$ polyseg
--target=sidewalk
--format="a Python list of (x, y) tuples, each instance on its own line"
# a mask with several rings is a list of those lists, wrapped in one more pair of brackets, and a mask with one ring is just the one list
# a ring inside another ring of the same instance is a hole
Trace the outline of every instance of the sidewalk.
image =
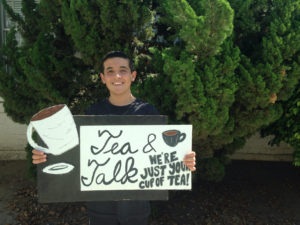
[(17, 213), (7, 207), (10, 200), (14, 198), (14, 193), (23, 185), (29, 183), (29, 182), (25, 177), (26, 172), (27, 168), (27, 161), (23, 160), (19, 160), (15, 161), (0, 161), (0, 225), (12, 224), (16, 224), (17, 222), (15, 219)]
[[(161, 201), (153, 202), (152, 215), (148, 225), (300, 225), (300, 168), (296, 168), (289, 162), (236, 161), (234, 161), (226, 168), (226, 175), (223, 181), (218, 183), (202, 182), (193, 185), (193, 191), (170, 191), (170, 201)], [(37, 202), (36, 188), (30, 181), (26, 180), (25, 176), (27, 165), (27, 161), (0, 161), (0, 225), (80, 225), (87, 224), (88, 219), (85, 211), (84, 203), (63, 203), (41, 204)]]

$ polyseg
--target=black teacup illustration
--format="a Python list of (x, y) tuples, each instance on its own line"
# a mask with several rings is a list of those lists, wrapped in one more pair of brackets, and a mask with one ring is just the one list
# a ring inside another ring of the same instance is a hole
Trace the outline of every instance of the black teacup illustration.
[(170, 147), (175, 147), (178, 143), (184, 141), (186, 137), (186, 134), (184, 133), (179, 132), (181, 131), (175, 130), (168, 130), (162, 133), (163, 139), (167, 145), (172, 146)]

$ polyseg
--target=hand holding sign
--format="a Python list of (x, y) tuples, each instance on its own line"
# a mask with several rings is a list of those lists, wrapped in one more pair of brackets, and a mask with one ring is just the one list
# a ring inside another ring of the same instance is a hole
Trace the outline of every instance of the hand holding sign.
[(47, 156), (44, 152), (34, 149), (32, 152), (32, 163), (34, 164), (38, 164), (43, 163), (47, 161)]
[(183, 160), (184, 164), (192, 171), (195, 171), (196, 169), (196, 154), (193, 150), (191, 153), (186, 154)]

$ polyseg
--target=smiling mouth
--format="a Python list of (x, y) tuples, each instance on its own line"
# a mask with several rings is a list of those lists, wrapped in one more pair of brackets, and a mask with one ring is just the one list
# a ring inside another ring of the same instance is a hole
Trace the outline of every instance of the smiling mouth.
[(123, 84), (123, 82), (113, 82), (112, 84), (116, 86), (119, 86)]

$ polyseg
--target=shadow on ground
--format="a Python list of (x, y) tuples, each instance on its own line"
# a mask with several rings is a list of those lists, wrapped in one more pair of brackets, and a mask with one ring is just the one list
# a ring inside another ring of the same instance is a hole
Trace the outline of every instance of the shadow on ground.
[[(231, 165), (227, 167), (226, 177), (221, 183), (199, 182), (193, 185), (193, 191), (171, 191), (169, 201), (162, 201), (152, 202), (152, 213), (150, 225), (246, 225), (300, 225), (300, 168), (293, 167), (290, 162), (268, 162), (246, 161), (233, 161)], [(1, 161), (0, 168), (0, 224), (45, 225), (54, 225), (58, 224), (67, 225), (81, 225), (88, 224), (88, 220), (84, 203), (66, 203), (38, 204), (35, 184), (25, 179), (26, 165), (26, 161)]]

